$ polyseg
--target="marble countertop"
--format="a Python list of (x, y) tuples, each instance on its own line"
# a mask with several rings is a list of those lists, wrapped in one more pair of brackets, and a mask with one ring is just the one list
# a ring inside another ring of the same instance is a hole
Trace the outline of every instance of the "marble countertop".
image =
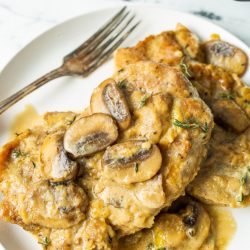
[(61, 0), (21, 0), (0, 0), (0, 70), (4, 67), (9, 60), (21, 49), (28, 43), (37, 36), (53, 26), (70, 18), (95, 9), (119, 5), (127, 5), (135, 3), (141, 3), (150, 4), (155, 3), (171, 9), (180, 10), (202, 16), (209, 19), (213, 22), (218, 24), (233, 33), (250, 46), (250, 20), (249, 16), (250, 8), (250, 2), (242, 2), (231, 0), (122, 0), (75, 0), (71, 1)]

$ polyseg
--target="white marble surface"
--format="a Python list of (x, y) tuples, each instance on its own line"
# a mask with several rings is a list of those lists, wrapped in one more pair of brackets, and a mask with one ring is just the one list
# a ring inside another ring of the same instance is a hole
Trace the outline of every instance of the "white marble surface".
[(72, 17), (92, 10), (116, 5), (136, 3), (141, 3), (150, 4), (155, 3), (173, 9), (194, 13), (204, 13), (209, 15), (212, 19), (211, 21), (219, 24), (233, 33), (243, 40), (246, 44), (250, 45), (250, 20), (249, 16), (250, 10), (250, 2), (239, 2), (231, 0), (126, 0), (118, 0), (114, 1), (106, 0), (35, 0), (0, 0), (0, 70), (4, 67), (9, 60), (22, 48), (34, 38), (43, 32), (59, 23)]

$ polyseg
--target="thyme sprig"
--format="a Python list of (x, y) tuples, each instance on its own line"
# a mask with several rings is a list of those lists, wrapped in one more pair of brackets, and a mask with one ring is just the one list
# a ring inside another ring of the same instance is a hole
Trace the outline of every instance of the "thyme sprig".
[(117, 83), (117, 86), (121, 89), (126, 89), (127, 87), (127, 80), (125, 79), (120, 81)]
[(247, 183), (248, 177), (247, 173), (245, 173), (240, 179), (241, 184), (244, 185)]
[(192, 77), (192, 74), (190, 70), (188, 65), (184, 62), (184, 58), (183, 58), (180, 63), (179, 65), (182, 72), (188, 79)]
[(234, 100), (235, 98), (235, 93), (231, 92), (223, 92), (219, 94), (219, 97), (223, 99)]
[(146, 248), (146, 250), (154, 250), (155, 248), (154, 249), (154, 244), (152, 242), (148, 244)]
[(51, 242), (47, 236), (46, 237), (42, 239), (43, 240), (38, 242), (38, 243), (47, 247), (50, 243)]
[(208, 131), (208, 124), (207, 122), (203, 123), (205, 124), (203, 125), (196, 121), (182, 121), (184, 122), (177, 120), (179, 119), (174, 119), (173, 124), (176, 126), (183, 128), (189, 129), (189, 128), (193, 129), (197, 129), (198, 128), (202, 130), (202, 132), (207, 133)]
[(135, 172), (137, 173), (139, 169), (139, 164), (137, 163), (135, 163), (134, 168)]
[(72, 119), (67, 122), (67, 125), (71, 125), (76, 119), (76, 114)]
[(241, 192), (237, 198), (237, 202), (243, 202), (244, 198), (244, 196), (242, 192)]
[(148, 99), (149, 99), (151, 95), (149, 94), (145, 94), (140, 101), (140, 103), (139, 107), (141, 108), (146, 104)]

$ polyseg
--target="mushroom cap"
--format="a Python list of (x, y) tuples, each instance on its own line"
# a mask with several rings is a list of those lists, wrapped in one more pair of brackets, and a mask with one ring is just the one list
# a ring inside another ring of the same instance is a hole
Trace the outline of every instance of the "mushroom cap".
[(74, 121), (66, 131), (64, 137), (64, 149), (69, 153), (75, 158), (77, 158), (90, 155), (95, 153), (101, 151), (114, 142), (115, 142), (118, 136), (118, 131), (116, 123), (112, 117), (106, 114), (100, 113), (96, 113), (91, 115), (82, 117)]
[(64, 133), (55, 133), (53, 134), (49, 134), (44, 140), (40, 150), (40, 156), (42, 164), (41, 168), (43, 173), (47, 178), (49, 180), (53, 182), (58, 182), (65, 181), (73, 179), (76, 175), (78, 171), (78, 167), (76, 162), (70, 159), (67, 154), (63, 147), (63, 139)]
[(109, 114), (116, 120), (118, 124), (121, 129), (125, 129), (130, 125), (131, 119), (130, 111), (129, 110), (126, 99), (122, 91), (122, 86), (118, 87), (119, 83), (117, 83), (112, 79), (111, 78), (104, 81), (94, 90), (92, 95), (91, 97), (90, 104), (91, 112), (94, 113), (104, 113)]
[(229, 43), (222, 40), (212, 40), (208, 41), (203, 44), (203, 48), (205, 52), (206, 62), (223, 68), (232, 73), (234, 73), (240, 76), (243, 75), (247, 68), (248, 64), (248, 58), (245, 52), (239, 48)]
[(158, 172), (161, 167), (162, 159), (161, 154), (159, 148), (155, 145), (153, 145), (146, 141), (128, 141), (122, 143), (116, 144), (108, 148), (104, 153), (102, 162), (104, 170), (103, 171), (103, 175), (106, 178), (111, 179), (119, 183), (129, 184), (131, 183), (140, 182), (151, 179)]

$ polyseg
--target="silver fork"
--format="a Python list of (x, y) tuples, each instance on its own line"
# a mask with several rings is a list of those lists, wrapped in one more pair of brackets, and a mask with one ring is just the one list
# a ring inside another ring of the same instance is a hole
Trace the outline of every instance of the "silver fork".
[[(88, 75), (96, 69), (107, 60), (114, 51), (128, 36), (138, 25), (140, 22), (136, 23), (131, 27), (133, 21), (136, 15), (131, 16), (130, 11), (127, 11), (125, 6), (123, 8), (95, 33), (76, 49), (67, 55), (63, 58), (63, 62), (61, 66), (51, 71), (25, 87), (9, 97), (4, 100), (0, 102), (0, 114), (1, 114), (17, 102), (30, 93), (42, 86), (46, 83), (54, 79), (64, 76), (71, 76), (75, 75), (86, 76)], [(130, 28), (127, 27), (130, 25)]]

